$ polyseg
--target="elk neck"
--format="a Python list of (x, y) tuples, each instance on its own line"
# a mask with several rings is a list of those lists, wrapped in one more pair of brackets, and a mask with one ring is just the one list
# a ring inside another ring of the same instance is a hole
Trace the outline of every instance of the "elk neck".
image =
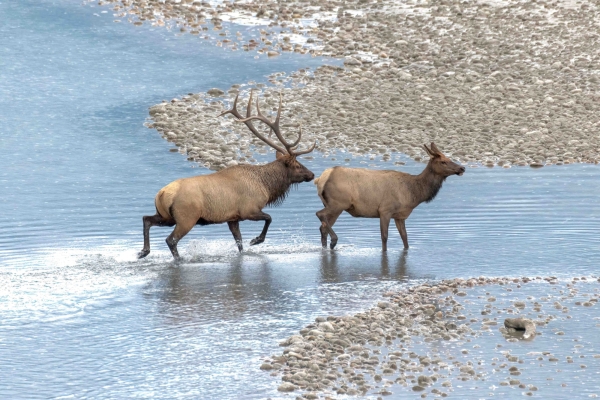
[(425, 202), (427, 203), (433, 200), (436, 196), (441, 188), (446, 177), (434, 172), (434, 170), (429, 162), (420, 175), (415, 176), (413, 191), (413, 197), (418, 203)]
[(257, 170), (259, 179), (266, 189), (269, 194), (269, 199), (266, 205), (279, 205), (284, 201), (290, 189), (292, 182), (290, 174), (290, 170), (282, 160), (276, 160), (260, 167)]

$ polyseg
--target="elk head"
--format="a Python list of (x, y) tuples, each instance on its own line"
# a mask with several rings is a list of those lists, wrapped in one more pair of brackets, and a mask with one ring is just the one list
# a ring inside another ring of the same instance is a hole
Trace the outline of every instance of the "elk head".
[(430, 157), (429, 165), (435, 173), (444, 177), (447, 177), (451, 175), (457, 175), (461, 176), (465, 171), (464, 167), (452, 161), (441, 152), (433, 142), (432, 142), (429, 149), (425, 144), (423, 146)]
[[(243, 122), (254, 135), (271, 147), (276, 150), (276, 160), (284, 164), (290, 179), (292, 183), (308, 182), (314, 179), (314, 174), (297, 160), (297, 156), (312, 152), (316, 146), (316, 141), (310, 148), (299, 151), (296, 150), (302, 137), (302, 129), (300, 128), (298, 137), (294, 143), (287, 142), (281, 133), (279, 124), (282, 107), (282, 101), (281, 94), (277, 115), (275, 121), (271, 121), (260, 112), (258, 97), (256, 101), (257, 115), (252, 117), (251, 112), (251, 108), (253, 91), (250, 91), (250, 95), (245, 119), (237, 110), (237, 103), (239, 94), (235, 99), (231, 110), (224, 111), (219, 116), (230, 113), (236, 117), (238, 122)], [(275, 143), (270, 137), (266, 137), (259, 132), (252, 124), (251, 120), (257, 120), (265, 123), (276, 136), (281, 145)]]
[(291, 182), (294, 183), (311, 182), (314, 178), (314, 174), (307, 168), (297, 160), (296, 155), (285, 155), (281, 153), (277, 152), (276, 155), (276, 159), (283, 163), (286, 167)]

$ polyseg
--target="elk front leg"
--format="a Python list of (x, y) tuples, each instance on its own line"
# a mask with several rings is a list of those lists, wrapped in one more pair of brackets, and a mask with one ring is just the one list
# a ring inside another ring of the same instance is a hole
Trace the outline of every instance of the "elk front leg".
[(151, 216), (143, 216), (143, 229), (144, 243), (143, 248), (137, 255), (138, 259), (146, 257), (150, 252), (150, 246), (149, 231), (152, 226), (172, 226), (175, 224), (174, 221), (170, 221), (163, 218), (160, 214), (158, 214)]
[(249, 218), (247, 218), (248, 220), (257, 221), (264, 220), (265, 222), (263, 229), (260, 235), (250, 241), (250, 246), (258, 244), (263, 243), (266, 237), (267, 232), (272, 220), (270, 215), (263, 212), (260, 212), (260, 213), (253, 216)]
[(242, 237), (239, 227), (239, 222), (237, 221), (232, 221), (227, 223), (231, 232), (236, 242), (239, 252), (243, 252)]
[(405, 224), (405, 219), (395, 219), (395, 223), (400, 235), (404, 245), (404, 249), (408, 249), (409, 247), (407, 236), (407, 234)]
[(391, 217), (387, 216), (380, 216), (380, 227), (381, 233), (382, 247), (382, 251), (386, 252), (387, 250), (387, 245), (389, 226), (390, 221)]

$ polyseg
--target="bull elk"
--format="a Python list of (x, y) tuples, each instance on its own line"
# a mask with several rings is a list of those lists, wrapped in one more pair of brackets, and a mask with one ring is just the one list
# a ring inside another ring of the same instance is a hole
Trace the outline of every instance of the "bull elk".
[[(282, 104), (281, 96), (275, 121), (271, 121), (260, 112), (258, 97), (256, 102), (257, 116), (251, 116), (252, 91), (251, 91), (245, 119), (237, 110), (237, 95), (231, 110), (223, 111), (219, 116), (231, 114), (237, 118), (237, 122), (243, 122), (253, 134), (276, 151), (276, 160), (265, 165), (241, 165), (231, 166), (215, 173), (176, 180), (161, 189), (155, 197), (156, 215), (143, 217), (144, 245), (137, 258), (142, 258), (148, 255), (150, 251), (149, 231), (152, 226), (175, 226), (173, 232), (167, 237), (166, 242), (174, 258), (179, 259), (177, 244), (195, 225), (207, 225), (227, 222), (240, 253), (243, 249), (239, 221), (265, 221), (262, 232), (250, 242), (250, 246), (264, 242), (272, 217), (261, 210), (266, 206), (280, 204), (286, 197), (292, 185), (313, 180), (315, 175), (297, 160), (297, 156), (314, 150), (316, 143), (306, 150), (296, 151), (302, 136), (301, 128), (297, 140), (292, 144), (284, 139), (279, 126)], [(280, 141), (280, 145), (260, 133), (252, 124), (253, 119), (265, 123)]]
[(383, 251), (387, 251), (388, 230), (390, 221), (393, 218), (402, 239), (405, 249), (409, 248), (405, 222), (411, 213), (420, 203), (433, 201), (446, 178), (451, 175), (463, 175), (465, 168), (453, 162), (443, 154), (432, 142), (430, 148), (423, 146), (431, 158), (421, 174), (415, 175), (389, 170), (372, 170), (357, 168), (334, 167), (326, 170), (314, 182), (317, 186), (318, 194), (325, 208), (315, 213), (321, 222), (320, 228), (322, 247), (327, 248), (327, 234), (331, 236), (330, 248), (334, 249), (339, 239), (332, 228), (340, 214), (345, 211), (354, 217), (379, 218)]

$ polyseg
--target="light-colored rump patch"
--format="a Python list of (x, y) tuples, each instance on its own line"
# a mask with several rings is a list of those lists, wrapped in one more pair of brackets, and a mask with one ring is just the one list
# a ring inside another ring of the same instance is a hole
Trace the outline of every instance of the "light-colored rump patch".
[(179, 189), (180, 184), (179, 180), (176, 180), (161, 189), (157, 194), (155, 198), (155, 205), (158, 212), (162, 217), (169, 220), (173, 218), (169, 210), (172, 204), (173, 204), (174, 198)]
[(314, 180), (314, 184), (317, 185), (317, 191), (319, 196), (324, 204), (325, 204), (325, 200), (322, 195), (325, 185), (334, 169), (335, 168), (328, 168), (322, 173), (320, 177)]

